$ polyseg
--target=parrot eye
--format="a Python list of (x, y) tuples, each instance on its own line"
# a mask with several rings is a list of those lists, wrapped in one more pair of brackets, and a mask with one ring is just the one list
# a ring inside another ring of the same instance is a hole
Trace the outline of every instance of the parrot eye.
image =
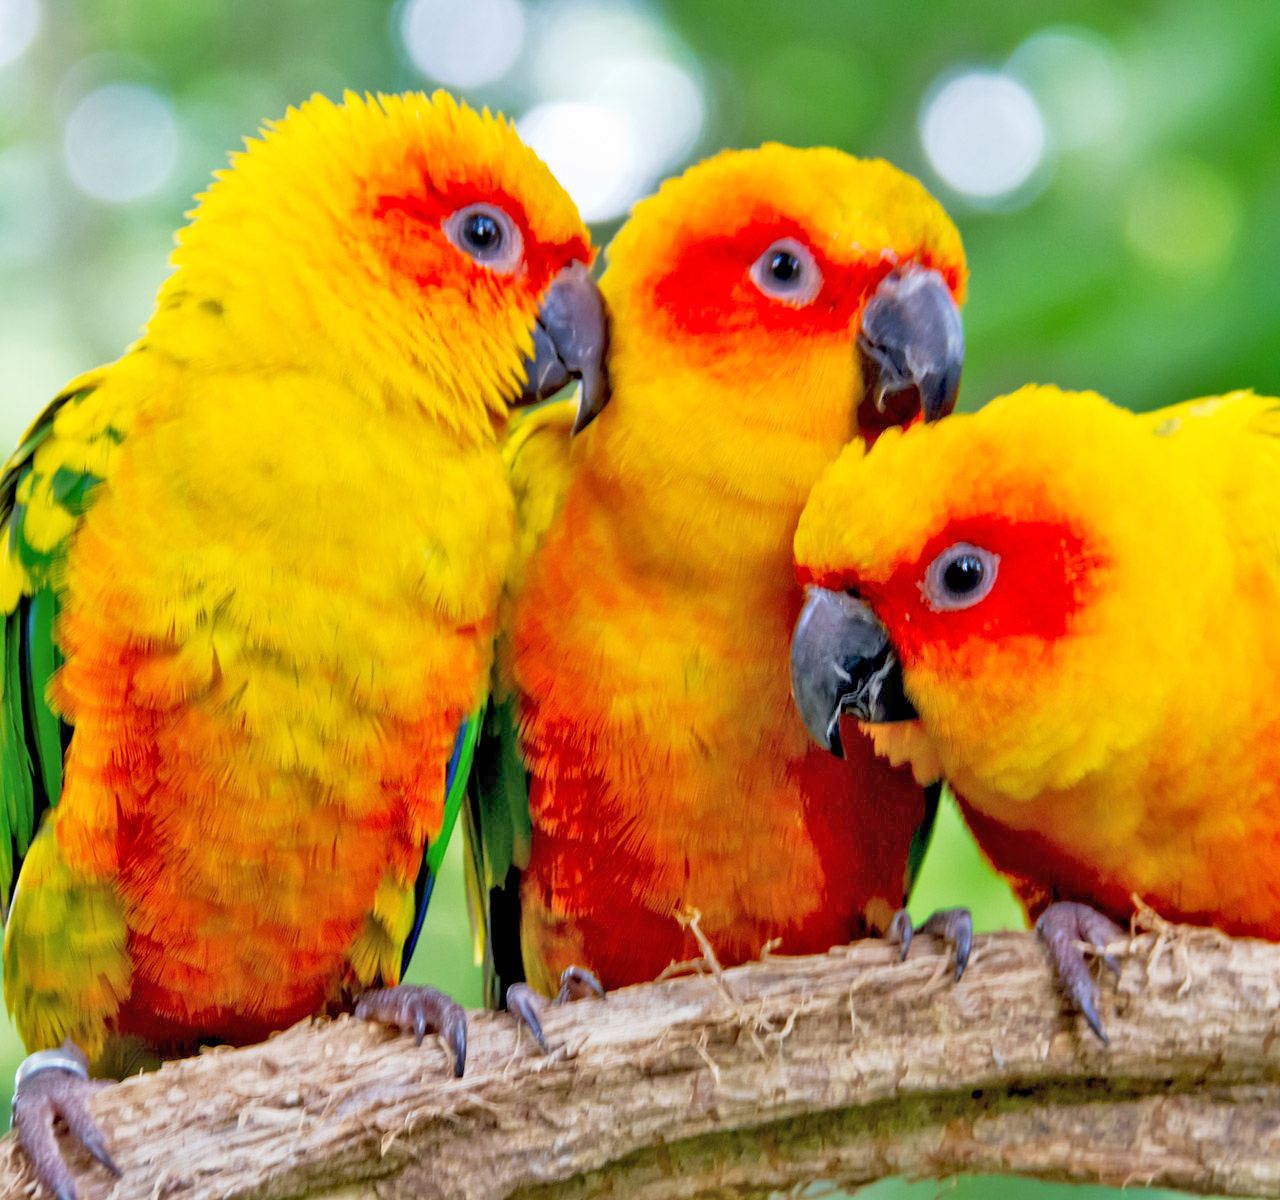
[(521, 234), (514, 221), (498, 207), (482, 204), (471, 204), (455, 212), (445, 220), (443, 226), (445, 234), (456, 248), (477, 262), (496, 273), (509, 274), (520, 265), (523, 250)]
[(802, 307), (813, 301), (821, 288), (822, 274), (811, 251), (795, 239), (783, 238), (772, 244), (754, 263), (749, 274), (752, 281), (760, 291), (770, 298), (793, 307)]
[(926, 571), (921, 590), (928, 606), (934, 611), (954, 611), (969, 608), (984, 599), (991, 591), (996, 579), (1000, 560), (998, 554), (968, 543), (958, 543), (945, 550), (932, 561)]

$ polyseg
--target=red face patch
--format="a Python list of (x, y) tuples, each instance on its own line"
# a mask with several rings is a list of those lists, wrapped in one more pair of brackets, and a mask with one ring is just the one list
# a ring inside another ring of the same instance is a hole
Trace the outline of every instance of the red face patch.
[(393, 269), (411, 276), (420, 287), (431, 288), (474, 277), (491, 278), (493, 274), (449, 244), (442, 231), (442, 223), (453, 213), (469, 204), (482, 203), (502, 209), (519, 228), (524, 247), (524, 266), (512, 275), (536, 295), (541, 294), (555, 275), (572, 261), (592, 262), (591, 247), (581, 236), (562, 243), (541, 243), (534, 237), (522, 202), (502, 189), (465, 180), (440, 188), (424, 175), (421, 189), (407, 194), (378, 196), (371, 212), (388, 232), (388, 256)]
[[(798, 222), (778, 213), (761, 213), (732, 234), (721, 237), (689, 237), (675, 248), (669, 269), (654, 283), (654, 298), (659, 309), (668, 315), (679, 331), (698, 337), (750, 329), (779, 334), (846, 334), (860, 310), (882, 280), (901, 261), (915, 261), (930, 267), (929, 255), (913, 254), (901, 260), (890, 251), (853, 262), (837, 263), (819, 249)], [(822, 286), (814, 300), (800, 308), (765, 295), (750, 278), (753, 265), (768, 248), (783, 238), (798, 241), (812, 253), (822, 276)], [(941, 271), (955, 294), (957, 271)]]
[[(773, 333), (825, 333), (846, 331), (868, 295), (896, 263), (890, 258), (850, 265), (837, 265), (819, 251), (796, 223), (777, 216), (760, 216), (730, 236), (690, 239), (677, 248), (669, 270), (655, 283), (654, 294), (658, 307), (670, 316), (679, 331), (699, 336), (752, 328)], [(772, 244), (783, 238), (793, 238), (810, 249), (822, 275), (822, 286), (815, 299), (803, 307), (795, 307), (763, 294), (749, 277), (753, 264)]]
[[(866, 599), (888, 630), (905, 668), (911, 666), (926, 648), (954, 651), (973, 639), (989, 643), (1006, 638), (1028, 636), (1050, 642), (1064, 635), (1096, 587), (1096, 572), (1105, 565), (1103, 558), (1088, 548), (1076, 532), (1062, 523), (1021, 521), (993, 515), (955, 522), (930, 540), (915, 563), (899, 568), (884, 582), (862, 581), (848, 574), (828, 576), (816, 581), (825, 587), (850, 588)], [(927, 601), (922, 585), (930, 562), (956, 543), (968, 543), (999, 555), (997, 576), (989, 594), (968, 608), (937, 611)]]

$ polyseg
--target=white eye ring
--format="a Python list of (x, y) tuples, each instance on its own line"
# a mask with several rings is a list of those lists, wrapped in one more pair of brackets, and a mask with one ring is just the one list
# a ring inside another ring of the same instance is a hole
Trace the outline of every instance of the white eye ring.
[(488, 269), (500, 274), (510, 274), (518, 268), (523, 259), (523, 239), (519, 228), (506, 212), (495, 206), (476, 202), (459, 209), (444, 220), (442, 228), (452, 244), (461, 252)]
[(769, 298), (792, 307), (800, 308), (809, 304), (817, 297), (822, 285), (822, 275), (812, 251), (794, 238), (782, 238), (770, 245), (751, 267), (750, 278), (757, 288)]
[(984, 548), (961, 541), (943, 551), (929, 564), (920, 587), (926, 603), (934, 612), (963, 610), (978, 604), (990, 594), (998, 574), (1000, 556)]

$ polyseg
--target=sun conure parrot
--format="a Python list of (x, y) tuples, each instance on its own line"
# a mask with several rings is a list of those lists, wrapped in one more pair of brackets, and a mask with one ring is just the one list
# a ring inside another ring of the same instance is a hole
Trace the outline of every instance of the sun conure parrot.
[(0, 477), (0, 822), (0, 884), (6, 903), (5, 1000), (32, 1055), (19, 1073), (15, 1122), (44, 1182), (60, 1197), (75, 1191), (52, 1137), (55, 1114), (110, 1166), (85, 1104), (87, 1072), (114, 1074), (144, 1054), (178, 1055), (209, 1039), (240, 1044), (360, 997), (356, 1012), (415, 1032), (442, 1031), (462, 1072), (466, 1030), (461, 1009), (432, 988), (398, 988), (449, 829), (472, 724), (487, 683), (497, 605), (514, 533), (514, 505), (498, 447), (510, 403), (520, 398), (538, 330), (531, 376), (557, 387), (577, 362), (586, 420), (604, 393), (596, 370), (603, 313), (588, 274), (589, 234), (567, 195), (507, 122), (437, 94), (310, 100), (250, 142), (199, 200), (144, 334), (119, 360), (74, 380), (33, 425)]
[(1135, 894), (1167, 918), (1280, 941), (1280, 898), (1273, 853), (1280, 822), (1280, 621), (1280, 401), (1241, 392), (1137, 415), (1092, 394), (1031, 386), (932, 428), (886, 433), (868, 454), (853, 444), (817, 485), (798, 528), (795, 558), (809, 594), (793, 646), (794, 691), (815, 739), (840, 750), (839, 714), (865, 722), (889, 762), (909, 762), (922, 780), (949, 779), (976, 838), (1035, 919), (1071, 997), (1101, 1038), (1096, 989), (1076, 942), (1107, 943), (1132, 913)]
[[(571, 444), (572, 411), (554, 405), (527, 415), (506, 446), (521, 526), (500, 640), (498, 695), (477, 760), (475, 876), (487, 886), (493, 970), (501, 988), (522, 974), (544, 995), (591, 972), (607, 989), (653, 978), (671, 963), (700, 955), (691, 915), (725, 964), (751, 959), (772, 941), (786, 954), (820, 951), (886, 925), (905, 899), (912, 849), (929, 817), (926, 795), (905, 771), (890, 769), (862, 739), (843, 763), (812, 747), (789, 697), (786, 647), (802, 598), (789, 564), (795, 522), (814, 480), (850, 438), (953, 408), (964, 353), (959, 318), (967, 270), (956, 227), (920, 184), (885, 162), (859, 160), (836, 150), (768, 146), (709, 158), (640, 203), (611, 244), (601, 286), (610, 318), (610, 408)], [(537, 1031), (534, 999), (522, 990), (517, 1011)]]

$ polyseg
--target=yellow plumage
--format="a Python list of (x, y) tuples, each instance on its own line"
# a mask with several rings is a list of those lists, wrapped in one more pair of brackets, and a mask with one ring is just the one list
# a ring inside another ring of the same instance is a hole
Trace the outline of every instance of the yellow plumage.
[[(1280, 400), (1239, 392), (1135, 416), (1094, 395), (1045, 388), (1024, 388), (977, 413), (882, 438), (869, 454), (851, 447), (816, 487), (797, 533), (796, 552), (803, 576), (827, 588), (856, 588), (884, 624), (900, 657), (906, 690), (922, 720), (871, 728), (882, 753), (950, 779), (985, 849), (1015, 881), (1034, 911), (1055, 896), (1088, 901), (1123, 919), (1135, 892), (1168, 916), (1217, 925), (1231, 932), (1280, 938), (1280, 892), (1274, 831), (1280, 824), (1280, 724), (1273, 698), (1280, 667)], [(989, 596), (959, 611), (931, 611), (922, 593), (929, 561), (959, 542), (995, 552), (999, 566)]]
[[(441, 832), (444, 770), (457, 731), (485, 687), (498, 594), (513, 540), (513, 503), (497, 446), (511, 399), (519, 392), (540, 297), (566, 263), (590, 258), (586, 232), (569, 199), (505, 120), (468, 109), (443, 94), (309, 100), (249, 144), (199, 201), (144, 335), (118, 362), (78, 379), (32, 430), (5, 478), (13, 485), (0, 590), (6, 613), (50, 589), (57, 597), (56, 651), (66, 658), (48, 698), (73, 731), (61, 788), (26, 860), (7, 929), (6, 998), (31, 1048), (73, 1037), (96, 1060), (131, 1035), (165, 1048), (208, 1038), (247, 1041), (379, 981), (394, 984), (415, 914), (414, 887), (426, 845)], [(500, 274), (464, 253), (445, 228), (448, 216), (477, 202), (503, 210), (523, 249), (515, 269)]]
[[(570, 445), (564, 406), (528, 416), (507, 447), (520, 521), (502, 658), (504, 695), (515, 697), (525, 760), (533, 777), (515, 846), (489, 853), (504, 883), (509, 857), (521, 869), (521, 945), (529, 981), (547, 991), (570, 962), (591, 968), (608, 987), (640, 981), (699, 951), (679, 917), (694, 907), (723, 961), (743, 961), (777, 938), (787, 953), (822, 949), (888, 917), (901, 898), (914, 821), (881, 822), (867, 815), (886, 793), (903, 787), (923, 812), (921, 791), (875, 762), (831, 763), (812, 748), (788, 698), (785, 646), (801, 597), (790, 576), (790, 546), (795, 520), (816, 477), (860, 426), (865, 385), (855, 344), (870, 297), (894, 267), (930, 272), (951, 305), (963, 296), (965, 269), (959, 234), (925, 188), (887, 163), (776, 145), (715, 155), (641, 202), (611, 244), (601, 287), (611, 310), (611, 406)], [(808, 305), (768, 296), (754, 280), (755, 266), (773, 245), (794, 245), (809, 257), (821, 282)]]

